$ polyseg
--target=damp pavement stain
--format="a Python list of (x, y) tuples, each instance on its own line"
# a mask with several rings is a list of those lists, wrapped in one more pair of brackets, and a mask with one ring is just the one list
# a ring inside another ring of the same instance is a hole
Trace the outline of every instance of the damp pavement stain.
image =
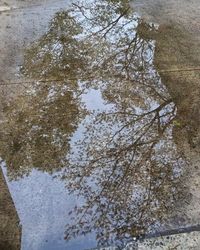
[[(197, 0), (185, 1), (140, 0), (64, 1), (10, 1), (6, 4), (0, 1), (0, 5), (5, 11), (0, 12), (1, 33), (0, 56), (0, 148), (1, 166), (14, 203), (13, 210), (19, 216), (21, 228), (21, 250), (60, 250), (111, 249), (158, 249), (159, 236), (167, 232), (162, 238), (165, 249), (195, 249), (199, 236), (198, 230), (200, 223), (200, 116), (199, 110), (200, 78), (200, 19), (200, 5)], [(182, 233), (177, 230), (191, 228)]]

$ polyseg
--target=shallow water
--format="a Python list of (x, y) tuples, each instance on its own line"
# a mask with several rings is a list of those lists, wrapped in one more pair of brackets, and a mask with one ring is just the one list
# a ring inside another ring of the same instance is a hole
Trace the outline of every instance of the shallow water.
[[(199, 224), (200, 217), (199, 172), (199, 147), (200, 143), (199, 116), (200, 64), (199, 46), (200, 42), (199, 25), (199, 1), (181, 1), (181, 8), (176, 1), (120, 1), (106, 0), (100, 1), (91, 0), (65, 5), (64, 1), (56, 4), (46, 3), (47, 17), (42, 15), (43, 5), (24, 6), (29, 12), (30, 27), (25, 21), (25, 29), (16, 45), (21, 51), (13, 49), (12, 60), (7, 53), (9, 61), (8, 72), (2, 63), (0, 131), (0, 147), (1, 163), (22, 227), (21, 250), (65, 249), (74, 250), (90, 249), (99, 246), (118, 246), (120, 250), (129, 242), (141, 236)], [(37, 13), (36, 19), (31, 13)], [(33, 28), (40, 31), (33, 33)], [(24, 36), (27, 38), (23, 44)]]

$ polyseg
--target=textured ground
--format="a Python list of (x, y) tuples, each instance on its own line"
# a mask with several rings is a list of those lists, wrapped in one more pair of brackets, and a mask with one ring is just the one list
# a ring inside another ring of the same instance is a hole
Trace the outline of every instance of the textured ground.
[(21, 228), (20, 228), (18, 215), (12, 199), (11, 195), (9, 191), (1, 169), (0, 170), (0, 249), (18, 250), (20, 249), (21, 241)]

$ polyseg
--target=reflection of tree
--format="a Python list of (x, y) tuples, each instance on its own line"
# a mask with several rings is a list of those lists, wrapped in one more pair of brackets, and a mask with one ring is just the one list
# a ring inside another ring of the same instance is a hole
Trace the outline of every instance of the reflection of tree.
[[(5, 131), (2, 135), (1, 149), (7, 164), (23, 171), (28, 171), (24, 166), (34, 167), (52, 171), (54, 167), (62, 167), (68, 162), (65, 176), (68, 188), (72, 192), (78, 193), (83, 199), (82, 205), (75, 207), (71, 214), (72, 223), (67, 225), (66, 234), (67, 239), (95, 231), (99, 244), (104, 245), (117, 240), (119, 244), (143, 233), (154, 227), (166, 219), (169, 211), (174, 210), (182, 198), (182, 167), (185, 163), (173, 142), (172, 133), (173, 128), (176, 123), (176, 107), (167, 90), (162, 84), (153, 64), (155, 42), (151, 39), (151, 35), (157, 34), (157, 30), (153, 25), (147, 24), (132, 13), (126, 1), (102, 0), (104, 1), (92, 1), (82, 4), (74, 4), (70, 11), (57, 13), (51, 24), (48, 32), (35, 44), (27, 52), (23, 69), (23, 73), (29, 77), (43, 80), (50, 79), (49, 83), (36, 85), (27, 92), (27, 97), (18, 98), (16, 102), (8, 106), (5, 111), (8, 119), (4, 126)], [(83, 140), (79, 141), (75, 146), (70, 144), (69, 140), (82, 116), (78, 82), (86, 88), (94, 87), (99, 89), (107, 106), (106, 110), (95, 113), (85, 120), (86, 129)], [(67, 153), (71, 146), (71, 154), (66, 158)], [(55, 84), (54, 78), (60, 81)]]
[(84, 69), (87, 63), (84, 45), (77, 37), (82, 32), (82, 28), (78, 21), (74, 18), (67, 12), (62, 11), (56, 14), (50, 24), (49, 31), (37, 42), (26, 52), (24, 66), (22, 69), (23, 73), (29, 77), (37, 77), (44, 79), (48, 79), (65, 80), (73, 78), (78, 79), (78, 72)]
[[(168, 211), (174, 210), (177, 205), (177, 199), (180, 203), (182, 196), (181, 173), (184, 160), (177, 150), (172, 137), (172, 130), (176, 120), (176, 108), (166, 89), (162, 84), (153, 66), (154, 41), (150, 39), (150, 34), (156, 33), (155, 27), (147, 24), (137, 18), (127, 7), (119, 12), (115, 11), (119, 5), (118, 1), (109, 2), (109, 7), (104, 0), (101, 4), (92, 1), (92, 9), (87, 5), (75, 5), (73, 14), (79, 18), (86, 27), (85, 36), (85, 41), (92, 41), (90, 50), (93, 54), (89, 55), (94, 58), (88, 71), (94, 77), (86, 79), (87, 86), (94, 86), (99, 88), (106, 103), (113, 105), (109, 111), (102, 111), (95, 114), (86, 121), (86, 127), (85, 138), (77, 143), (73, 156), (69, 158), (70, 163), (66, 176), (69, 190), (83, 196), (84, 202), (80, 207), (76, 206), (71, 213), (72, 223), (67, 225), (66, 235), (67, 239), (95, 231), (99, 244), (104, 245), (117, 241), (125, 241), (146, 232), (150, 228), (167, 218)], [(108, 18), (105, 14), (107, 6), (110, 11)]]
[[(2, 125), (1, 140), (1, 155), (6, 160), (11, 176), (18, 176), (25, 173), (28, 173), (33, 167), (50, 172), (56, 168), (57, 170), (67, 163), (65, 159), (66, 154), (69, 150), (69, 140), (71, 135), (75, 130), (79, 121), (80, 113), (78, 105), (79, 105), (79, 100), (73, 97), (73, 92), (68, 90), (64, 84), (56, 84), (56, 86), (50, 85), (43, 85), (38, 89), (33, 97), (32, 94), (25, 97), (24, 96), (20, 97), (13, 103), (6, 107), (7, 121)], [(49, 98), (51, 92), (54, 95)]]
[[(41, 80), (48, 79), (47, 83), (43, 82), (29, 86), (24, 92), (12, 101), (5, 105), (4, 110), (4, 114), (6, 114), (6, 121), (1, 126), (1, 140), (0, 144), (1, 150), (1, 156), (5, 159), (8, 166), (9, 173), (12, 178), (29, 172), (34, 167), (44, 171), (51, 172), (56, 169), (57, 170), (66, 165), (66, 155), (70, 148), (70, 138), (75, 131), (83, 114), (80, 101), (77, 81), (74, 77), (78, 71), (77, 67), (82, 68), (84, 63), (83, 57), (79, 51), (79, 43), (74, 37), (82, 30), (77, 23), (66, 13), (62, 12), (55, 17), (52, 22), (49, 31), (35, 44), (27, 52), (24, 65), (22, 70), (25, 75), (32, 78)], [(52, 81), (53, 78), (60, 81)], [(72, 77), (75, 79), (69, 81)]]
[(67, 237), (71, 237), (80, 234), (84, 234), (91, 231), (97, 231), (97, 238), (102, 245), (112, 243), (116, 240), (123, 241), (130, 240), (132, 236), (136, 236), (144, 232), (152, 225), (165, 217), (170, 209), (173, 209), (176, 204), (175, 200), (181, 198), (181, 192), (180, 174), (178, 174), (183, 163), (183, 159), (178, 154), (170, 136), (172, 127), (171, 123), (174, 117), (174, 107), (167, 102), (162, 104), (153, 110), (137, 115), (127, 110), (130, 106), (125, 110), (117, 109), (108, 113), (97, 114), (94, 124), (90, 123), (86, 134), (86, 138), (82, 143), (80, 150), (82, 153), (79, 158), (72, 162), (72, 167), (67, 174), (68, 179), (70, 175), (70, 182), (69, 186), (70, 190), (77, 192), (85, 198), (85, 203), (79, 208), (75, 208), (73, 225), (68, 225), (67, 232)]

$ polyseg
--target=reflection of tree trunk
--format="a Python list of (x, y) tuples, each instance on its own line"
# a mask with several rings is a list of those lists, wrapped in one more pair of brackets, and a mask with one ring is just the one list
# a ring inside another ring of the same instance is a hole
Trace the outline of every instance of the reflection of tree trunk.
[(18, 250), (20, 249), (21, 235), (21, 229), (19, 225), (19, 219), (12, 199), (5, 180), (2, 171), (0, 167), (0, 249)]

